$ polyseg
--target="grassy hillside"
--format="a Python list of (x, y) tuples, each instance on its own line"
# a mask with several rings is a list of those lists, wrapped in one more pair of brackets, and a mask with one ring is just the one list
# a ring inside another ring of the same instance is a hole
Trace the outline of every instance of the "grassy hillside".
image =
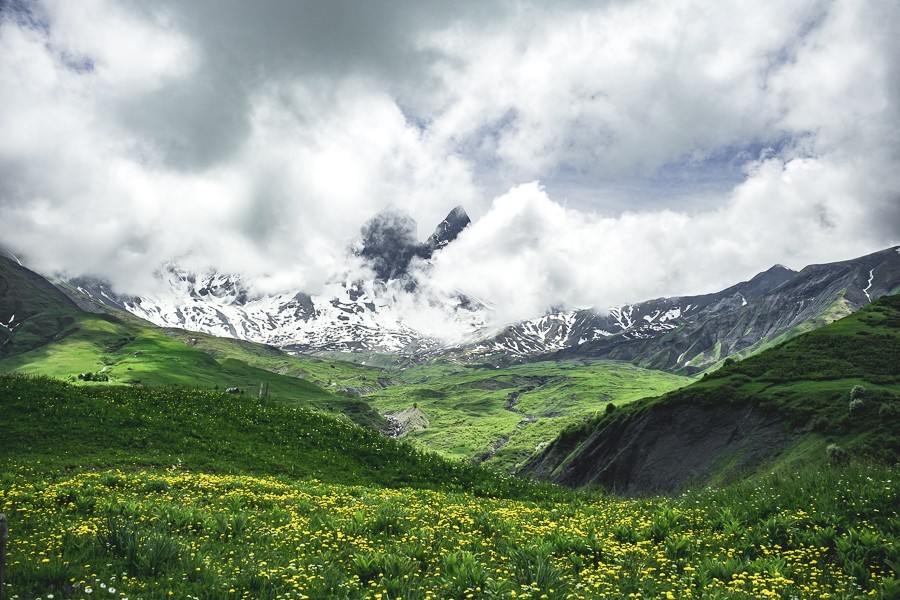
[(454, 462), (318, 412), (250, 397), (172, 387), (75, 386), (48, 377), (0, 376), (0, 410), (4, 417), (0, 448), (0, 510), (10, 518), (7, 595), (20, 598), (355, 598), (522, 598), (541, 599), (630, 597), (747, 599), (754, 598), (896, 598), (900, 591), (896, 570), (900, 557), (900, 478), (895, 468), (852, 466), (766, 476), (721, 490), (703, 490), (675, 498), (658, 497), (633, 500), (540, 487), (462, 462)]
[(313, 377), (337, 393), (353, 384), (375, 386), (380, 371), (361, 368), (345, 363), (295, 359), (273, 348), (234, 340), (220, 340), (199, 334), (161, 330), (135, 318), (83, 312), (43, 278), (3, 258), (0, 262), (0, 319), (5, 325), (0, 331), (0, 372), (47, 375), (83, 385), (134, 385), (151, 386), (174, 385), (213, 390), (240, 389), (244, 396), (255, 397), (261, 384), (267, 385), (270, 397), (281, 402), (314, 407), (329, 412), (342, 413), (359, 423), (386, 431), (387, 422), (367, 404), (346, 394), (335, 395), (300, 377)]
[(207, 334), (177, 329), (164, 329), (166, 335), (204, 352), (219, 360), (224, 359), (238, 360), (250, 366), (283, 375), (304, 379), (333, 392), (348, 392), (352, 394), (368, 393), (391, 383), (386, 370), (337, 359), (331, 360), (313, 356), (292, 355), (272, 346), (241, 340), (217, 337)]
[[(759, 451), (764, 464), (802, 464), (863, 458), (896, 463), (900, 457), (900, 296), (889, 296), (843, 319), (741, 361), (726, 360), (722, 368), (694, 384), (653, 399), (638, 402), (567, 428), (530, 468), (558, 480), (628, 483), (642, 462), (622, 451), (627, 446), (643, 456), (654, 450), (688, 463), (692, 449), (710, 453), (700, 442), (718, 428), (729, 426), (735, 430), (718, 451), (723, 453), (700, 473), (688, 474), (703, 481), (733, 475), (748, 464), (741, 452)], [(638, 434), (676, 423), (686, 414), (693, 427), (675, 433), (667, 440), (668, 448), (651, 448), (652, 440), (640, 440)], [(744, 424), (705, 423), (703, 419), (723, 419), (723, 409), (735, 419), (745, 418)], [(743, 446), (737, 443), (748, 436), (761, 438)]]
[(774, 349), (743, 361), (726, 362), (720, 370), (709, 375), (695, 387), (700, 397), (708, 399), (716, 390), (733, 399), (752, 398), (762, 409), (778, 413), (796, 427), (809, 427), (828, 442), (840, 443), (845, 452), (892, 461), (900, 460), (900, 295), (886, 297), (839, 321), (791, 340)]
[(4, 257), (0, 257), (0, 359), (36, 348), (51, 342), (64, 335), (82, 313), (65, 295), (40, 276)]
[(175, 387), (74, 386), (48, 377), (0, 375), (0, 409), (4, 416), (0, 453), (9, 464), (41, 465), (40, 469), (65, 470), (120, 466), (177, 467), (206, 472), (269, 475), (283, 474), (298, 478), (312, 478), (333, 483), (425, 486), (490, 492), (498, 484), (506, 491), (532, 488), (528, 484), (509, 478), (485, 478), (485, 472), (473, 466), (453, 463), (367, 429), (308, 408), (232, 394)]
[[(113, 318), (81, 313), (76, 314), (60, 339), (35, 349), (0, 360), (0, 372), (46, 375), (85, 385), (130, 385), (153, 386), (177, 385), (210, 390), (240, 389), (245, 397), (254, 398), (258, 395), (260, 383), (268, 385), (270, 397), (278, 401), (315, 407), (326, 411), (344, 413), (357, 422), (384, 429), (385, 424), (382, 418), (366, 404), (358, 399), (335, 395), (306, 380), (265, 370), (225, 354), (218, 357), (186, 344), (153, 327), (121, 322)], [(86, 373), (89, 381), (84, 382), (78, 377)]]
[(410, 437), (427, 447), (452, 457), (485, 459), (497, 467), (508, 468), (530, 456), (539, 446), (552, 440), (566, 425), (603, 410), (610, 404), (619, 405), (650, 395), (655, 395), (686, 385), (691, 379), (662, 372), (646, 370), (616, 361), (586, 363), (579, 361), (563, 361), (525, 364), (501, 369), (470, 368), (456, 364), (435, 364), (409, 368), (395, 377), (397, 385), (373, 393), (365, 398), (380, 411), (398, 411), (415, 406), (425, 414), (431, 423), (426, 429), (411, 432)]

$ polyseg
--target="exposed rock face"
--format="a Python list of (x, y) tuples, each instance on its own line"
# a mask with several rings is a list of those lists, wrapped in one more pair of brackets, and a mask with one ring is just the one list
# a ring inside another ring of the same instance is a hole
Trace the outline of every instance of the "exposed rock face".
[(405, 212), (394, 209), (385, 209), (370, 220), (361, 228), (361, 238), (362, 248), (358, 254), (365, 259), (375, 272), (377, 278), (383, 281), (394, 279), (406, 274), (409, 264), (414, 257), (423, 255), (426, 248), (418, 242), (416, 222)]
[(424, 429), (430, 426), (430, 421), (424, 411), (419, 408), (414, 406), (400, 411), (396, 411), (385, 413), (385, 417), (391, 425), (391, 429), (390, 436), (397, 438), (406, 436), (409, 432)]
[(763, 413), (748, 403), (738, 404), (701, 405), (681, 403), (646, 411), (636, 417), (613, 422), (569, 443), (559, 440), (523, 466), (523, 472), (539, 478), (574, 487), (597, 484), (620, 493), (631, 495), (675, 491), (688, 482), (704, 482), (718, 461), (733, 460), (730, 469), (735, 472), (757, 464), (777, 452), (795, 439), (796, 434), (775, 416)]
[(455, 240), (459, 235), (472, 222), (462, 206), (461, 205), (454, 208), (442, 222), (437, 226), (435, 230), (425, 243), (429, 257), (437, 250), (441, 249), (448, 244)]

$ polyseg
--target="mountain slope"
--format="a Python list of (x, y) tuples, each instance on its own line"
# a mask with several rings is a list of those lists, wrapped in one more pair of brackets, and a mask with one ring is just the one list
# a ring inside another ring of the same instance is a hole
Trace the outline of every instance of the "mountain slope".
[(475, 466), (453, 463), (332, 416), (303, 407), (268, 400), (254, 401), (228, 393), (171, 387), (75, 386), (50, 378), (0, 374), (0, 407), (4, 415), (4, 435), (0, 437), (0, 453), (9, 464), (34, 465), (38, 459), (43, 470), (146, 466), (190, 469), (207, 473), (243, 473), (272, 476), (279, 474), (334, 483), (431, 488), (464, 488), (477, 493), (527, 493), (538, 488), (509, 478), (500, 479)]
[(470, 221), (462, 207), (456, 207), (422, 244), (416, 237), (416, 223), (407, 213), (387, 208), (363, 225), (359, 239), (351, 251), (374, 275), (374, 279), (346, 276), (326, 285), (320, 293), (311, 295), (301, 291), (273, 294), (254, 293), (251, 282), (239, 274), (223, 274), (212, 268), (196, 274), (171, 263), (165, 265), (157, 274), (160, 281), (160, 293), (136, 297), (116, 293), (108, 282), (90, 277), (79, 277), (62, 280), (59, 286), (86, 310), (113, 308), (125, 310), (160, 327), (173, 327), (273, 345), (297, 352), (329, 352), (380, 353), (411, 355), (438, 349), (440, 342), (408, 325), (404, 318), (404, 303), (411, 299), (437, 313), (461, 330), (474, 332), (484, 325), (485, 316), (480, 305), (459, 293), (444, 297), (417, 290), (417, 282), (410, 272), (411, 261), (426, 261), (457, 237)]
[(575, 487), (597, 483), (629, 494), (674, 490), (688, 482), (727, 477), (776, 459), (821, 462), (826, 459), (826, 444), (832, 444), (831, 459), (842, 455), (867, 456), (894, 463), (900, 458), (900, 304), (900, 296), (887, 296), (850, 316), (741, 361), (727, 361), (724, 367), (701, 381), (661, 397), (632, 404), (563, 432), (545, 451), (527, 463), (522, 472)]
[(42, 277), (6, 257), (0, 257), (0, 358), (27, 351), (62, 337), (71, 327), (81, 312), (68, 297)]
[(108, 314), (93, 314), (82, 311), (46, 280), (7, 259), (0, 259), (0, 276), (6, 284), (0, 298), (0, 317), (12, 310), (18, 310), (15, 319), (3, 319), (13, 324), (6, 331), (0, 359), (0, 373), (12, 372), (47, 375), (72, 381), (87, 381), (97, 385), (175, 385), (224, 390), (229, 387), (241, 390), (244, 397), (255, 397), (261, 384), (267, 385), (269, 395), (280, 402), (303, 405), (346, 415), (358, 423), (384, 430), (388, 428), (386, 421), (365, 403), (355, 398), (329, 393), (317, 385), (295, 375), (318, 373), (317, 379), (337, 392), (364, 384), (375, 386), (380, 372), (336, 362), (316, 363), (289, 355), (277, 349), (246, 344), (238, 350), (236, 340), (223, 340), (215, 344), (216, 353), (202, 350), (205, 345), (198, 337), (165, 332), (134, 319), (123, 320)]
[(707, 369), (729, 356), (746, 356), (767, 346), (845, 316), (876, 299), (900, 289), (900, 248), (891, 248), (856, 259), (829, 264), (809, 266), (797, 273), (778, 265), (747, 281), (713, 294), (687, 297), (664, 298), (609, 309), (608, 313), (586, 310), (557, 313), (509, 327), (497, 336), (458, 351), (469, 360), (481, 359), (503, 363), (511, 361), (580, 358), (584, 357), (625, 360), (644, 367), (691, 374)]

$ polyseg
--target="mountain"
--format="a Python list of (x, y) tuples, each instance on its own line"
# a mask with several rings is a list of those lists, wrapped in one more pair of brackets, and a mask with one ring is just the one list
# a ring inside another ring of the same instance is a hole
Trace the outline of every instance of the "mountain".
[[(660, 298), (605, 309), (559, 308), (539, 317), (504, 326), (498, 333), (489, 307), (460, 291), (449, 294), (435, 292), (426, 282), (431, 259), (455, 240), (472, 222), (462, 207), (457, 205), (423, 243), (418, 240), (416, 223), (407, 212), (387, 207), (361, 226), (359, 237), (348, 250), (348, 263), (360, 263), (369, 269), (370, 276), (359, 275), (359, 269), (347, 268), (356, 275), (337, 277), (315, 295), (299, 290), (278, 294), (256, 293), (251, 278), (216, 271), (190, 272), (171, 262), (159, 270), (160, 292), (138, 297), (115, 293), (108, 283), (87, 276), (60, 281), (61, 288), (84, 310), (118, 307), (161, 327), (173, 327), (268, 344), (296, 352), (347, 353), (361, 361), (377, 355), (398, 357), (401, 362), (437, 359), (500, 366), (533, 361), (577, 359), (628, 361), (640, 367), (690, 375), (705, 371), (730, 356), (748, 356), (772, 344), (845, 316), (883, 295), (900, 290), (900, 246), (847, 261), (809, 266), (797, 272), (778, 264), (746, 281), (717, 292), (692, 296)], [(425, 321), (442, 323), (455, 332), (457, 341), (451, 345), (419, 327)], [(427, 312), (429, 319), (410, 319)]]
[(83, 311), (43, 277), (0, 255), (0, 320), (4, 325), (0, 330), (0, 374), (11, 372), (32, 375), (47, 375), (64, 380), (94, 382), (100, 385), (187, 386), (194, 388), (240, 391), (242, 396), (256, 398), (261, 383), (275, 402), (317, 409), (328, 413), (343, 414), (356, 423), (382, 431), (388, 430), (388, 423), (367, 403), (359, 399), (355, 390), (377, 388), (384, 382), (384, 371), (343, 362), (291, 355), (276, 348), (229, 338), (215, 338), (199, 333), (186, 334), (183, 330), (162, 330), (111, 306), (100, 314)]
[(900, 295), (887, 296), (845, 318), (740, 361), (727, 360), (721, 369), (704, 377), (701, 381), (659, 397), (635, 402), (569, 428), (523, 467), (523, 473), (575, 487), (596, 484), (629, 494), (676, 490), (684, 485), (732, 478), (777, 463), (813, 464), (853, 457), (860, 459), (873, 458), (896, 464), (900, 454)]
[(76, 321), (79, 310), (73, 301), (43, 277), (29, 270), (16, 261), (0, 256), (0, 358), (28, 351), (60, 338)]
[(359, 239), (351, 250), (375, 275), (374, 279), (345, 278), (328, 284), (320, 294), (309, 294), (302, 291), (268, 295), (253, 293), (252, 284), (239, 274), (224, 274), (212, 269), (195, 274), (170, 262), (158, 271), (161, 292), (155, 295), (127, 296), (114, 292), (108, 282), (90, 277), (80, 277), (61, 280), (61, 287), (86, 310), (108, 307), (123, 309), (158, 326), (179, 328), (273, 345), (297, 352), (348, 352), (410, 355), (440, 349), (439, 341), (405, 324), (402, 303), (410, 298), (458, 324), (458, 328), (474, 332), (483, 327), (485, 315), (480, 305), (462, 294), (439, 297), (417, 289), (409, 267), (414, 259), (426, 261), (455, 239), (471, 221), (462, 207), (455, 207), (423, 244), (416, 239), (416, 222), (406, 213), (392, 208), (383, 210), (362, 226)]
[(821, 265), (811, 265), (797, 273), (778, 264), (751, 279), (716, 293), (696, 296), (663, 298), (612, 308), (604, 313), (593, 309), (562, 311), (509, 326), (497, 335), (456, 351), (463, 360), (505, 363), (533, 360), (584, 358), (625, 360), (643, 367), (690, 374), (706, 369), (729, 356), (746, 356), (775, 342), (830, 322), (855, 311), (878, 298), (900, 290), (900, 246), (851, 260)]

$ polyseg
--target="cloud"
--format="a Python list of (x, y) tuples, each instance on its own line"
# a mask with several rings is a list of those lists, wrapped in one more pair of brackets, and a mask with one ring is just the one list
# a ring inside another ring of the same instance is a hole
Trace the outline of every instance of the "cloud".
[(607, 308), (658, 297), (713, 292), (748, 278), (779, 262), (797, 269), (815, 262), (838, 261), (863, 254), (871, 249), (870, 239), (858, 235), (867, 228), (860, 200), (853, 197), (857, 175), (851, 170), (809, 159), (783, 160), (772, 158), (755, 162), (748, 180), (736, 188), (725, 205), (715, 210), (692, 215), (672, 211), (628, 212), (611, 218), (568, 208), (552, 200), (537, 182), (517, 186), (495, 200), (489, 212), (438, 255), (429, 276), (431, 284), (446, 294), (459, 288), (495, 306), (499, 324), (542, 314), (562, 299), (579, 307)]
[(62, 2), (0, 3), (0, 240), (44, 272), (95, 273), (113, 279), (121, 289), (140, 291), (163, 261), (249, 273), (262, 289), (316, 289), (345, 266), (347, 246), (368, 218), (389, 204), (408, 211), (421, 225), (420, 240), (457, 204), (464, 204), (476, 223), (436, 261), (432, 285), (468, 291), (496, 304), (499, 318), (527, 317), (556, 302), (601, 306), (662, 295), (713, 290), (781, 261), (795, 267), (857, 255), (895, 243), (900, 237), (900, 60), (895, 49), (900, 7), (891, 3), (865, 5), (849, 0), (767, 0), (743, 6), (692, 0), (583, 3), (295, 2)]

